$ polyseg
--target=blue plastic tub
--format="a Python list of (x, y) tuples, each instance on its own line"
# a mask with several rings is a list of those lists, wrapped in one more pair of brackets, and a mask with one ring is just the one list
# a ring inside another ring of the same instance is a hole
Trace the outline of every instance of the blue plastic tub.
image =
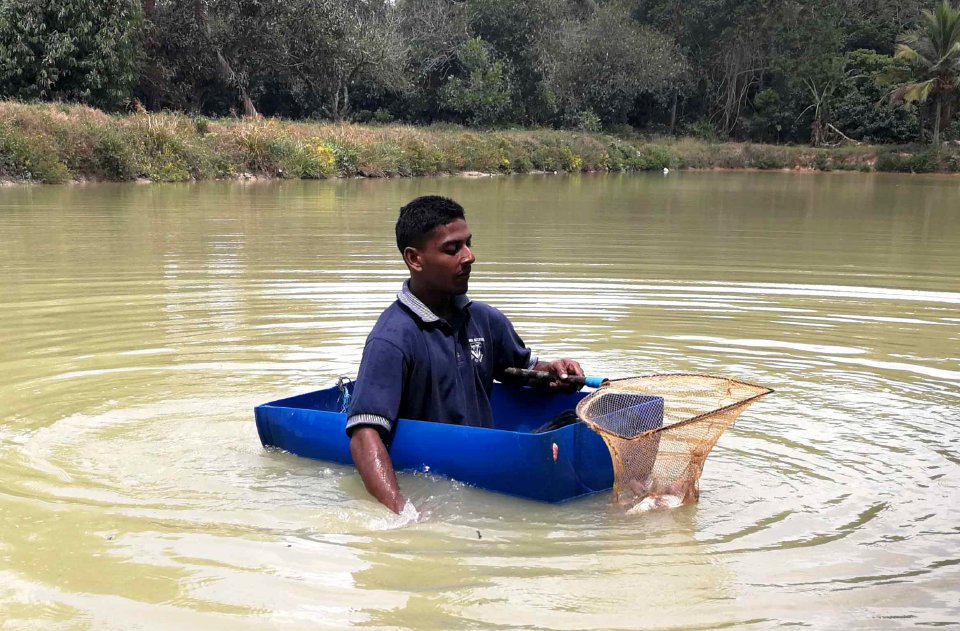
[[(396, 470), (431, 471), (487, 490), (548, 502), (560, 502), (612, 488), (613, 475), (609, 453), (601, 438), (581, 423), (538, 434), (530, 432), (564, 411), (572, 409), (587, 393), (562, 394), (496, 383), (491, 398), (494, 428), (489, 429), (402, 419), (397, 422), (389, 450)], [(263, 404), (254, 409), (260, 440), (265, 447), (276, 447), (300, 456), (352, 465), (339, 390), (330, 388)], [(649, 396), (652, 406), (662, 408), (662, 400)], [(557, 447), (557, 460), (553, 457), (555, 443)]]

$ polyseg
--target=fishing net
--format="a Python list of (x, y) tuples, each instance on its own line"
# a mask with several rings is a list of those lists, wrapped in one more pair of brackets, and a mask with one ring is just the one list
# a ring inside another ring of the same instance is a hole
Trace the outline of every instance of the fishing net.
[(610, 452), (614, 470), (614, 500), (631, 507), (631, 511), (673, 507), (695, 502), (699, 497), (699, 481), (706, 458), (719, 438), (746, 408), (773, 390), (728, 378), (682, 374), (665, 374), (611, 381), (580, 401), (576, 410), (577, 416), (602, 437)]

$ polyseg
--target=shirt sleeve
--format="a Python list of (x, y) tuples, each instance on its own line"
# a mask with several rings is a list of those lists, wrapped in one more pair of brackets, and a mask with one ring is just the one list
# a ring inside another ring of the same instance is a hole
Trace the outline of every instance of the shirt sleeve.
[(406, 378), (406, 364), (403, 352), (392, 343), (382, 339), (375, 338), (368, 341), (364, 349), (352, 397), (346, 424), (346, 431), (349, 436), (358, 426), (373, 426), (385, 434), (390, 432), (399, 414)]
[(529, 369), (536, 365), (538, 359), (531, 349), (527, 348), (508, 318), (500, 312), (496, 310), (497, 318), (498, 346), (499, 350), (495, 370), (494, 377), (499, 380), (502, 376), (505, 369), (510, 368), (524, 368)]

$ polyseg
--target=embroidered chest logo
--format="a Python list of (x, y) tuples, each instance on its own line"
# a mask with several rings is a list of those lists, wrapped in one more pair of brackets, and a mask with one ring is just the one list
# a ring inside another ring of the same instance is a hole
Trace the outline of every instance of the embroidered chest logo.
[(469, 341), (471, 357), (474, 362), (478, 364), (482, 362), (484, 357), (484, 345), (485, 341), (484, 338), (470, 338)]

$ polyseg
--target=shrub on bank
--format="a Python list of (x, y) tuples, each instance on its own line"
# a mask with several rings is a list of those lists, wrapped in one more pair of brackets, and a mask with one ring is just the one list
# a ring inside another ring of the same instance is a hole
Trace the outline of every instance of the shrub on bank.
[(64, 164), (57, 159), (55, 147), (47, 139), (37, 136), (29, 136), (9, 125), (0, 124), (0, 175), (28, 181), (32, 180), (50, 183), (59, 183), (69, 179), (70, 173)]
[(209, 119), (172, 113), (111, 115), (83, 106), (63, 104), (29, 104), (0, 101), (0, 177), (27, 181), (60, 182), (71, 179), (180, 181), (236, 177), (242, 174), (269, 177), (300, 178), (414, 176), (476, 171), (492, 173), (627, 171), (658, 171), (664, 168), (786, 169), (888, 171), (907, 172), (960, 171), (960, 147), (946, 144), (938, 155), (925, 146), (820, 148), (712, 142), (693, 138), (645, 138), (632, 131), (626, 136), (540, 129), (471, 130), (449, 124), (424, 127), (295, 122), (272, 119)]
[[(939, 158), (934, 152), (921, 150), (916, 153), (909, 153), (892, 150), (885, 150), (878, 154), (876, 162), (876, 170), (881, 171), (912, 173), (930, 173), (939, 170)], [(951, 156), (947, 155), (948, 164)]]
[(953, 173), (960, 173), (960, 150), (946, 157), (945, 164), (946, 170)]
[(676, 162), (672, 153), (669, 149), (663, 146), (651, 145), (645, 145), (638, 148), (635, 153), (626, 163), (627, 167), (632, 170), (649, 171), (660, 171), (671, 166)]
[(800, 158), (800, 154), (795, 151), (791, 152), (791, 148), (767, 145), (751, 145), (744, 146), (745, 165), (750, 168), (765, 170), (776, 170), (785, 168), (796, 165)]

